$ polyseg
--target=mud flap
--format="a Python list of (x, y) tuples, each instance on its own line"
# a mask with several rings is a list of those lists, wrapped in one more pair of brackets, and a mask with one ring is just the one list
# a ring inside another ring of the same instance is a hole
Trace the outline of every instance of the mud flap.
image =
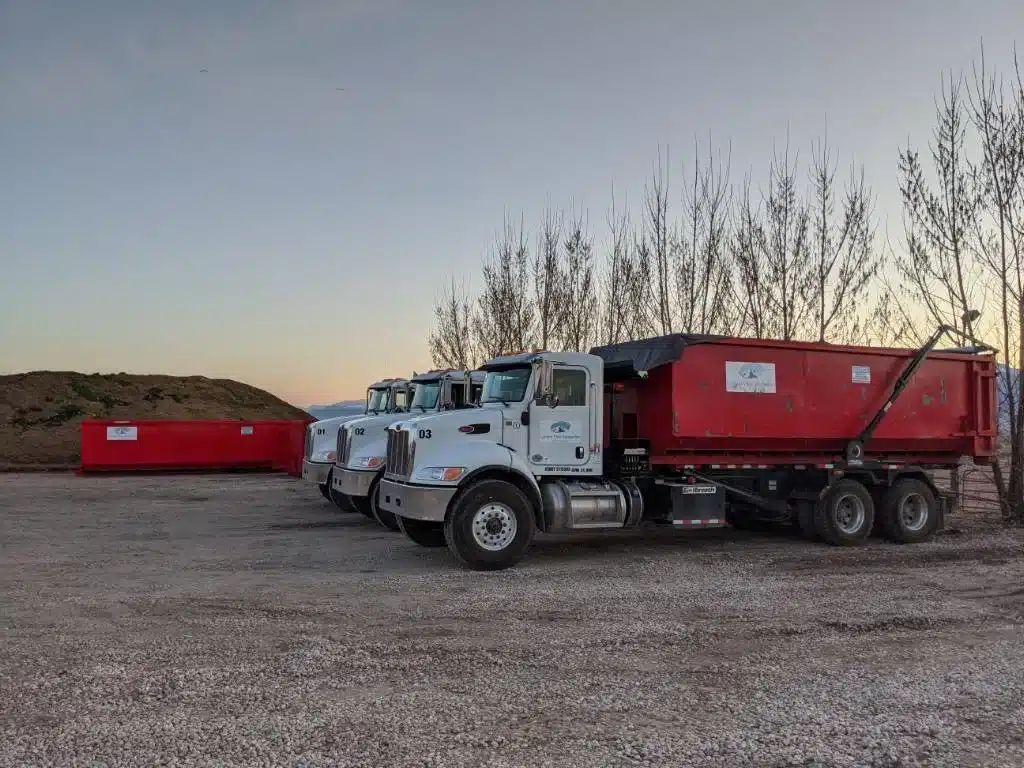
[(694, 483), (694, 484), (671, 485), (671, 504), (670, 521), (673, 526), (684, 528), (705, 528), (726, 527), (725, 508), (725, 492), (720, 488), (712, 484)]

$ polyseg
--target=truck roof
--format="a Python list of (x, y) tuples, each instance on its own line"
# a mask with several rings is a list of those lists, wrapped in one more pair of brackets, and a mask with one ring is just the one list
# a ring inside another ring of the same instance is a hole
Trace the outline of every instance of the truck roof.
[(481, 370), (467, 371), (463, 369), (436, 369), (427, 372), (416, 374), (410, 379), (411, 382), (418, 383), (437, 381), (446, 376), (455, 376), (461, 378), (470, 373), (473, 382), (482, 381), (487, 372)]
[(588, 356), (584, 353), (568, 351), (560, 352), (536, 350), (498, 356), (487, 361), (480, 366), (480, 371), (497, 371), (526, 366), (531, 364), (535, 361), (542, 358), (565, 364), (584, 364)]
[(389, 378), (387, 379), (383, 379), (370, 385), (369, 389), (379, 390), (380, 389), (386, 389), (397, 384), (408, 383), (408, 380), (403, 378)]

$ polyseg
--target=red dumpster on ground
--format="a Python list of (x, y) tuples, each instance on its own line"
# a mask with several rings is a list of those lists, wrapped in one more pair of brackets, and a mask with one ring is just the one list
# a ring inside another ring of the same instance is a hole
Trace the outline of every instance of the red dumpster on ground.
[(305, 431), (310, 420), (265, 420), (247, 421), (225, 420), (87, 420), (82, 423), (81, 472), (243, 470), (283, 471), (300, 477)]

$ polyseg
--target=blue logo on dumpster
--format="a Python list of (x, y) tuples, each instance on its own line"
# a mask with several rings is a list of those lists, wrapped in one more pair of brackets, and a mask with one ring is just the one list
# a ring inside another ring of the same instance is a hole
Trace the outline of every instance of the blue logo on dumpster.
[(741, 366), (738, 373), (740, 377), (748, 380), (760, 378), (763, 371), (762, 365), (749, 363)]

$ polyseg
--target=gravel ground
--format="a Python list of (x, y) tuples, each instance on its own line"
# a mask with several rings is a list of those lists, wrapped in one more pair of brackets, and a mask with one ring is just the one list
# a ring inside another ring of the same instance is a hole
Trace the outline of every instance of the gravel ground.
[(1024, 766), (1024, 534), (967, 522), (930, 544), (901, 547), (880, 542), (850, 550), (730, 531), (647, 531), (538, 541), (520, 567), (493, 575), (459, 570), (444, 551), (422, 549), (356, 515), (336, 514), (312, 487), (276, 476), (81, 478), (64, 475), (0, 475), (0, 765), (5, 766), (677, 766)]

